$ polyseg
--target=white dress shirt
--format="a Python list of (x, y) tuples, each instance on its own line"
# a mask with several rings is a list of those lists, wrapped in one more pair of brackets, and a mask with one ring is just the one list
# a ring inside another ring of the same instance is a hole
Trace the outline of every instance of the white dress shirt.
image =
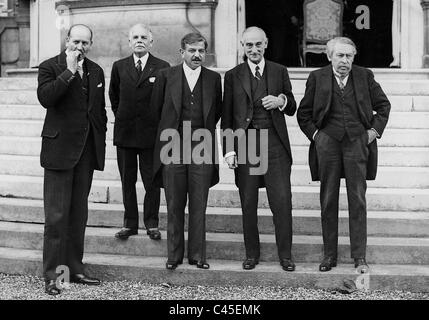
[(259, 71), (261, 76), (263, 75), (265, 67), (265, 60), (263, 57), (262, 60), (257, 64), (254, 63), (250, 61), (250, 59), (247, 60), (248, 66), (249, 66), (251, 71), (253, 75), (254, 76), (255, 76), (256, 70), (256, 66), (259, 66)]
[(201, 73), (201, 66), (195, 69), (191, 69), (184, 61), (183, 66), (183, 70), (188, 84), (192, 93), (196, 84)]
[(349, 74), (342, 79), (341, 80), (341, 76), (333, 67), (333, 72), (338, 85), (339, 85), (341, 89), (341, 87), (340, 83), (341, 81), (344, 87), (345, 87), (347, 83), (349, 76)]
[(134, 60), (134, 64), (137, 69), (137, 63), (139, 59), (141, 62), (142, 70), (144, 70), (146, 64), (149, 56), (149, 53), (146, 53), (145, 55), (139, 58), (140, 57), (138, 57), (134, 54), (133, 53)]

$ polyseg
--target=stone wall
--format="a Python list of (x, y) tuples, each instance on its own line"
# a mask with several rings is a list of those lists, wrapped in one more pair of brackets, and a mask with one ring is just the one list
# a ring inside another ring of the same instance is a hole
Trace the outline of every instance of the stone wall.
[[(214, 51), (214, 33), (213, 29), (214, 11), (218, 1), (208, 1), (202, 2), (193, 0), (183, 1), (170, 0), (166, 1), (104, 1), (91, 0), (87, 1), (63, 1), (57, 2), (56, 7), (65, 6), (68, 10), (70, 24), (83, 23), (91, 27), (94, 33), (94, 42), (89, 56), (102, 66), (105, 71), (106, 75), (110, 75), (112, 63), (116, 60), (131, 54), (128, 42), (128, 33), (130, 26), (140, 22), (150, 25), (154, 38), (153, 54), (169, 62), (173, 65), (178, 63), (182, 60), (179, 54), (180, 40), (186, 33), (198, 31), (206, 37), (209, 43), (208, 54), (206, 66), (216, 66), (216, 56)], [(66, 36), (66, 28), (61, 31), (62, 48), (64, 48), (64, 40)]]

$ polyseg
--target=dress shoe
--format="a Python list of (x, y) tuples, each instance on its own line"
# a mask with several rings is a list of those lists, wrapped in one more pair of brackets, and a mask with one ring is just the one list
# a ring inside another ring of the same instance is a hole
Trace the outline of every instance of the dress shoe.
[(369, 269), (369, 267), (367, 263), (366, 262), (365, 258), (357, 258), (355, 259), (354, 260), (354, 264), (355, 268), (357, 268), (360, 272), (361, 273), (368, 273)]
[(195, 265), (198, 267), (196, 268), (205, 269), (209, 269), (210, 267), (210, 266), (207, 262), (203, 261), (199, 261), (191, 259), (189, 259), (188, 262), (191, 265)]
[(243, 269), (246, 270), (250, 270), (255, 268), (255, 266), (259, 263), (259, 259), (255, 258), (246, 258), (246, 259), (242, 264)]
[(324, 258), (319, 266), (319, 270), (322, 272), (326, 272), (331, 270), (332, 268), (337, 266), (337, 260), (331, 257), (324, 257)]
[(149, 235), (150, 239), (155, 240), (161, 240), (161, 234), (159, 230), (157, 229), (151, 229), (147, 230), (147, 235)]
[(178, 265), (182, 263), (181, 261), (175, 262), (169, 262), (167, 261), (166, 265), (166, 269), (170, 270), (174, 270), (176, 269)]
[(294, 262), (290, 259), (282, 259), (280, 262), (281, 265), (284, 271), (291, 271), (289, 272), (295, 271), (295, 266)]
[(70, 276), (70, 282), (73, 283), (88, 285), (100, 285), (100, 280), (95, 278), (88, 277), (87, 275), (81, 274), (74, 274)]
[(55, 280), (50, 280), (46, 282), (45, 283), (45, 293), (50, 294), (48, 295), (53, 295), (53, 296), (57, 295), (61, 293), (61, 290), (57, 287), (56, 282)]
[(119, 239), (124, 240), (128, 239), (129, 237), (133, 235), (137, 235), (138, 233), (137, 229), (126, 228), (122, 228), (120, 231), (115, 234), (115, 237)]

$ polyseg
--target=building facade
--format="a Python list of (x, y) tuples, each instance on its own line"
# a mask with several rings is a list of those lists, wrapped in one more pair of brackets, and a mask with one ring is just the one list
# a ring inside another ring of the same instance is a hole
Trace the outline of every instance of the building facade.
[[(240, 36), (245, 27), (251, 25), (260, 25), (267, 29), (280, 30), (279, 22), (285, 20), (280, 16), (276, 18), (277, 8), (287, 1), (281, 0), (261, 1), (249, 0), (87, 0), (60, 1), (50, 0), (0, 0), (0, 28), (2, 75), (9, 69), (37, 67), (40, 62), (60, 52), (64, 45), (65, 32), (71, 24), (84, 23), (90, 26), (94, 31), (94, 43), (90, 56), (100, 63), (108, 75), (113, 61), (129, 54), (127, 34), (130, 26), (140, 22), (150, 25), (155, 38), (154, 53), (173, 64), (180, 62), (179, 52), (180, 38), (187, 32), (198, 31), (208, 38), (209, 44), (208, 66), (226, 69), (235, 66), (242, 59)], [(362, 64), (368, 67), (419, 69), (426, 67), (425, 57), (426, 53), (427, 0), (343, 0), (345, 8), (343, 21), (347, 32), (357, 43)], [(287, 52), (299, 51), (299, 40), (302, 29), (302, 0), (287, 0), (288, 4), (293, 2), (297, 3), (295, 38), (282, 39), (268, 32), (269, 48), (283, 46)], [(301, 61), (295, 59), (287, 67), (301, 67)], [(295, 40), (297, 46), (288, 47)]]

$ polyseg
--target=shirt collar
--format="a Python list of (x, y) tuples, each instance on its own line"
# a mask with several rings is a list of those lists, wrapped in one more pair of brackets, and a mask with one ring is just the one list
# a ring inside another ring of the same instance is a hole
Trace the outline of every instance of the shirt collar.
[(142, 64), (142, 66), (145, 66), (147, 62), (149, 55), (149, 53), (147, 53), (143, 56), (139, 58), (140, 57), (137, 57), (133, 52), (134, 64), (137, 65), (137, 61), (140, 60), (141, 60)]
[(195, 69), (191, 69), (184, 61), (183, 64), (183, 68), (185, 75), (199, 75), (201, 72), (201, 66), (199, 66), (199, 67)]
[(337, 81), (337, 82), (342, 81), (345, 86), (347, 83), (348, 77), (349, 79), (350, 71), (348, 75), (341, 80), (341, 78), (341, 76), (334, 68), (333, 66), (332, 69), (335, 77)]
[(264, 71), (265, 65), (265, 60), (263, 57), (262, 60), (257, 64), (254, 63), (249, 60), (251, 59), (247, 59), (248, 66), (249, 66), (253, 75), (255, 75), (256, 70), (256, 66), (259, 66), (259, 71), (262, 76)]

